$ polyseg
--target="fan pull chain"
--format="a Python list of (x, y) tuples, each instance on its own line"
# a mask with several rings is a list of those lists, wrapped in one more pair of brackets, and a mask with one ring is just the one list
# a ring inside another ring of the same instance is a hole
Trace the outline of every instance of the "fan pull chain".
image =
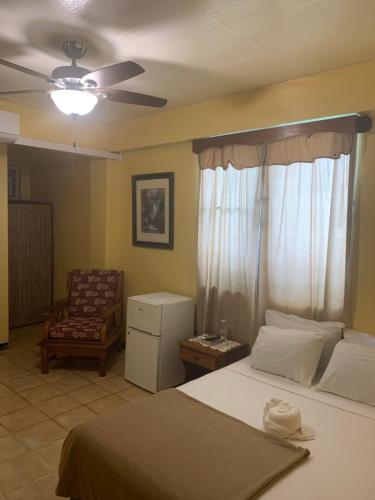
[(77, 124), (76, 126), (77, 120), (76, 121), (77, 115), (71, 115), (72, 121), (72, 146), (74, 150), (73, 155), (72, 163), (73, 167), (76, 167), (77, 165), (77, 153), (76, 155), (77, 147), (77, 141), (76, 143), (77, 137)]

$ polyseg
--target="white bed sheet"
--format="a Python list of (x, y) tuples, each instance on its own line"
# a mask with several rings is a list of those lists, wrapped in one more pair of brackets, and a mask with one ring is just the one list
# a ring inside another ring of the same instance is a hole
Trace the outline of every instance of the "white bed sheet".
[(291, 441), (310, 450), (311, 454), (309, 459), (279, 481), (263, 494), (261, 500), (375, 500), (375, 408), (326, 393), (314, 391), (282, 377), (255, 370), (250, 367), (249, 358), (245, 359), (179, 387), (180, 390), (194, 398), (201, 401), (258, 429), (262, 429), (262, 415), (265, 404), (272, 396), (293, 403), (301, 410), (303, 421), (314, 428), (318, 434), (316, 440), (303, 442)]

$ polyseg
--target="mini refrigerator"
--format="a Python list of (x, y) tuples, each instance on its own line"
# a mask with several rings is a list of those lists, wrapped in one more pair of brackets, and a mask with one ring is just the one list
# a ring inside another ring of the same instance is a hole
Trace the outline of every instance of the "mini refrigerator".
[(184, 367), (179, 355), (179, 341), (193, 336), (194, 330), (194, 318), (195, 304), (191, 298), (165, 292), (159, 292), (129, 297), (127, 305), (126, 347), (125, 372), (125, 378), (136, 385), (154, 393), (164, 389), (176, 386), (184, 382)]

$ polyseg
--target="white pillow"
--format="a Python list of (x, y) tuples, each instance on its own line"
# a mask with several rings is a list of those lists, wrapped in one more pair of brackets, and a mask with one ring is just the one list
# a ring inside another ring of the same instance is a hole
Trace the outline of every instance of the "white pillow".
[(321, 356), (317, 371), (317, 375), (322, 375), (328, 364), (335, 346), (342, 338), (342, 331), (345, 326), (345, 324), (341, 322), (320, 322), (302, 318), (298, 316), (284, 313), (269, 309), (265, 313), (266, 325), (287, 329), (291, 329), (305, 331), (326, 332), (329, 334)]
[(335, 348), (332, 357), (324, 374), (320, 382), (315, 388), (316, 390), (328, 392), (354, 400), (375, 406), (375, 348), (363, 345), (351, 343), (344, 340), (338, 343)]
[(375, 335), (371, 335), (366, 333), (364, 333), (349, 329), (345, 329), (344, 334), (344, 339), (349, 342), (353, 343), (367, 346), (375, 348)]
[(281, 329), (269, 326), (262, 326), (259, 331), (257, 338), (251, 352), (250, 363), (253, 368), (287, 377), (309, 387), (310, 387), (317, 368), (323, 347), (327, 339), (327, 334), (324, 332), (305, 332), (305, 335), (301, 335), (301, 331), (289, 329)]

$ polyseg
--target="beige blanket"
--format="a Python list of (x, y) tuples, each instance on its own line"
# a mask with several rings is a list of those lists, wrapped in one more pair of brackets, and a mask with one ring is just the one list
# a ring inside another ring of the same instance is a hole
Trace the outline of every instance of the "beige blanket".
[(67, 437), (63, 447), (60, 465), (60, 478), (57, 488), (57, 495), (85, 500), (247, 500), (256, 498), (268, 487), (310, 455), (308, 451), (268, 435), (191, 398), (177, 390), (171, 389), (127, 405), (122, 409), (107, 416), (98, 417), (76, 427)]

